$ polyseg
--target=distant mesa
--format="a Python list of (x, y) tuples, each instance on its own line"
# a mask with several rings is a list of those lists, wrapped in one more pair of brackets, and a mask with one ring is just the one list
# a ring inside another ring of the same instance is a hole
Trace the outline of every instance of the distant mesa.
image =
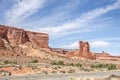
[[(52, 53), (62, 54), (63, 56), (68, 57), (75, 57), (87, 59), (98, 60), (120, 60), (120, 56), (112, 56), (105, 52), (100, 53), (92, 52), (90, 50), (90, 46), (88, 42), (86, 42), (80, 41), (79, 44), (79, 50), (69, 50), (57, 48), (50, 48), (48, 44), (49, 37), (48, 34), (35, 32), (29, 31), (23, 30), (25, 29), (20, 29), (13, 27), (8, 26), (0, 25), (0, 49), (9, 50), (13, 50), (15, 48), (14, 52), (16, 49), (18, 53), (18, 50), (21, 50), (19, 51), (24, 53), (21, 48), (18, 47), (20, 45), (27, 44), (25, 43), (30, 43), (31, 45), (40, 49), (43, 48), (46, 50), (51, 52)], [(17, 50), (16, 48), (17, 47)]]

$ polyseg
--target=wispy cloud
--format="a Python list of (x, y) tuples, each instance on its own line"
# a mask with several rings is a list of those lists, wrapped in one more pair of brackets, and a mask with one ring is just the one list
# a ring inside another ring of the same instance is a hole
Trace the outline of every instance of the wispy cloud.
[[(94, 48), (102, 48), (110, 46), (110, 43), (106, 41), (91, 41), (93, 42), (89, 42), (91, 47)], [(73, 42), (67, 45), (63, 45), (59, 47), (63, 48), (67, 48), (74, 49), (79, 49), (79, 41), (74, 41), (76, 42)]]
[(88, 40), (91, 41), (96, 41), (100, 40), (105, 41), (119, 41), (120, 39), (120, 37), (107, 37), (109, 38), (105, 37), (107, 38), (102, 38), (94, 39)]
[(91, 47), (95, 48), (99, 48), (106, 47), (110, 45), (110, 43), (106, 41), (92, 41), (94, 42), (90, 42)]
[(64, 48), (69, 49), (67, 48), (72, 49), (78, 49), (79, 47), (79, 41), (76, 41), (72, 43), (71, 44), (59, 46), (62, 48)]
[(81, 16), (77, 18), (70, 21), (71, 22), (66, 22), (66, 23), (55, 26), (50, 26), (40, 29), (42, 31), (47, 32), (52, 35), (57, 35), (62, 33), (62, 34), (67, 31), (73, 30), (78, 28), (83, 27), (84, 24), (91, 20), (104, 14), (112, 10), (120, 8), (120, 1), (118, 0), (116, 2), (110, 5), (104, 6), (106, 7), (97, 8), (93, 10), (86, 13), (84, 13), (81, 15), (79, 15)]
[[(31, 21), (32, 24), (38, 25), (37, 28), (38, 30), (38, 26), (44, 27), (46, 27), (42, 25), (49, 25), (49, 27), (52, 23), (52, 25), (56, 24), (55, 25), (58, 23), (59, 25), (60, 22), (58, 21), (63, 21), (63, 23), (65, 19), (69, 19), (70, 17), (69, 16), (72, 11), (79, 5), (82, 5), (80, 4), (79, 4), (81, 0), (75, 0), (77, 1), (71, 0), (70, 0), (66, 2), (64, 0), (60, 2), (64, 2), (64, 5), (63, 3), (60, 5), (56, 7), (55, 7), (49, 11), (51, 13), (49, 14), (48, 14), (42, 18), (40, 18), (34, 21)], [(47, 5), (50, 6), (52, 5)]]
[(6, 24), (13, 25), (17, 23), (18, 23), (31, 15), (36, 12), (37, 12), (37, 10), (42, 8), (47, 0), (14, 0), (16, 1), (12, 7), (11, 9), (6, 12), (5, 13), (6, 20)]

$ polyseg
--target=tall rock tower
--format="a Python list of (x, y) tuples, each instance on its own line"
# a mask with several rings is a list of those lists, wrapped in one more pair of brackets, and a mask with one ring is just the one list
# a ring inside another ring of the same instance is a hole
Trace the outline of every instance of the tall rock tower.
[(90, 51), (89, 43), (87, 42), (80, 41), (79, 44), (79, 48), (80, 48), (79, 52), (79, 56), (83, 57), (84, 58), (90, 59), (94, 59), (91, 52)]

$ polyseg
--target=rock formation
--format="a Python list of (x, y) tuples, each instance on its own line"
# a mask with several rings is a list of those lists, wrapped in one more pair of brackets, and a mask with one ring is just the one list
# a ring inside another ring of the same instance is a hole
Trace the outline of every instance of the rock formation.
[[(4, 38), (9, 44), (10, 42), (10, 45), (14, 47), (15, 46), (21, 44), (23, 44), (27, 42), (33, 43), (32, 44), (40, 47), (41, 48), (49, 48), (48, 43), (48, 34), (43, 33), (39, 33), (35, 32), (25, 31), (25, 30), (12, 27), (8, 27), (3, 25), (0, 25), (0, 36), (3, 40)], [(0, 42), (2, 41), (1, 39)], [(2, 43), (1, 46), (3, 45)]]
[(92, 53), (90, 51), (89, 43), (87, 42), (80, 41), (79, 43), (80, 51), (79, 49), (79, 54), (78, 55), (84, 58), (91, 59), (93, 59)]
[(30, 42), (35, 45), (39, 46), (41, 48), (49, 48), (48, 43), (48, 34), (40, 33), (33, 32), (27, 31), (27, 34)]
[(57, 48), (51, 48), (51, 51), (56, 52), (62, 54), (66, 54), (69, 50)]
[(113, 56), (109, 54), (108, 53), (103, 51), (104, 52), (98, 53), (93, 53), (93, 55), (96, 59), (97, 60), (120, 60), (120, 56)]
[(4, 49), (5, 47), (4, 43), (1, 37), (0, 38), (0, 49)]
[(91, 52), (90, 51), (90, 47), (88, 42), (86, 42), (80, 41), (79, 44), (79, 50), (71, 50), (67, 51), (66, 56), (71, 57), (76, 57), (88, 59), (95, 59)]
[[(48, 38), (49, 40), (48, 34), (43, 33), (39, 33), (30, 31), (25, 31), (24, 29), (20, 29), (12, 27), (1, 25), (0, 26), (0, 49), (4, 50), (13, 51), (11, 52), (16, 53), (27, 54), (26, 49), (25, 50), (26, 45), (30, 47), (27, 48), (29, 52), (29, 48), (34, 49), (32, 48), (36, 49), (36, 48), (38, 49), (43, 48), (47, 51), (50, 51), (47, 53), (53, 53), (62, 54), (63, 56), (70, 57), (75, 57), (87, 59), (96, 59), (101, 60), (99, 59), (106, 60), (104, 59), (113, 60), (120, 60), (120, 55), (119, 57), (115, 56), (112, 56), (104, 52), (102, 53), (94, 53), (90, 51), (90, 47), (88, 42), (86, 42), (80, 41), (79, 44), (79, 50), (71, 50), (67, 49), (53, 48), (49, 48), (48, 43)], [(36, 50), (35, 52), (37, 52)]]

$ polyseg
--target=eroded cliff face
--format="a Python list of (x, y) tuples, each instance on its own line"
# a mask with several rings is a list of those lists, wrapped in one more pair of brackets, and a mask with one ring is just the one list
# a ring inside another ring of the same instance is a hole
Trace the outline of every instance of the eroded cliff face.
[(7, 32), (7, 36), (8, 42), (10, 42), (12, 46), (18, 45), (19, 44), (23, 44), (29, 41), (28, 35), (27, 35), (26, 31), (22, 29), (12, 28), (8, 28)]
[(49, 48), (48, 43), (48, 34), (40, 33), (33, 32), (27, 31), (27, 34), (30, 42), (36, 46), (36, 45), (40, 47), (41, 48)]
[(48, 35), (48, 34), (34, 32), (26, 31), (25, 30), (12, 27), (4, 26), (5, 25), (0, 25), (0, 35), (1, 39), (5, 39), (12, 47), (16, 46), (20, 44), (23, 44), (27, 42), (33, 43), (31, 44), (39, 47), (42, 48), (49, 48), (48, 43), (48, 38), (49, 40)]

